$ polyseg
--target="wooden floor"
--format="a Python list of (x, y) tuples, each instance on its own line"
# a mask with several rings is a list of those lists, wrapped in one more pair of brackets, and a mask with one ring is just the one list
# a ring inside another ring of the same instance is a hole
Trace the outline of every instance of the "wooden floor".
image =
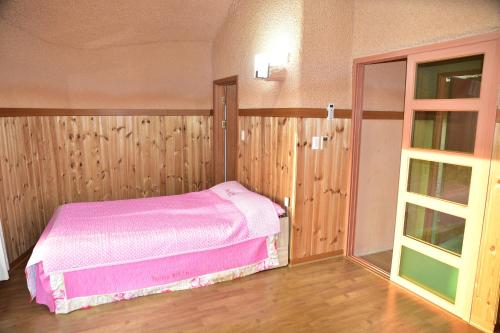
[(43, 306), (29, 302), (22, 265), (11, 272), (11, 280), (0, 283), (0, 332), (79, 332), (84, 331), (107, 332), (278, 332), (350, 332), (405, 332), (479, 332), (461, 320), (433, 306), (361, 267), (342, 258), (337, 258), (309, 264), (263, 272), (237, 280), (188, 291), (137, 298), (133, 300), (104, 305), (87, 310), (81, 310), (65, 315), (53, 315)]
[(388, 273), (390, 273), (392, 264), (392, 250), (387, 250), (389, 251), (385, 251), (373, 253), (368, 255), (362, 256), (360, 257), (362, 258), (374, 265), (382, 269)]

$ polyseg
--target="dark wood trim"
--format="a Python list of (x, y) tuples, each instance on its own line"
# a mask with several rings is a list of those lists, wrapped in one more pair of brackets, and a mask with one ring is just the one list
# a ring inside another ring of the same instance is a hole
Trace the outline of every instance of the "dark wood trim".
[[(41, 108), (0, 108), (0, 117), (15, 117), (38, 116), (213, 116), (213, 109), (85, 109)], [(306, 118), (326, 118), (327, 113), (325, 109), (315, 108), (256, 108), (254, 109), (239, 109), (239, 116), (281, 117)], [(403, 119), (403, 112), (391, 111), (368, 111), (363, 113), (363, 119)], [(346, 119), (351, 118), (351, 109), (335, 109), (335, 118)], [(497, 122), (500, 122), (500, 110), (497, 110)]]
[(494, 40), (500, 38), (500, 32), (492, 32), (474, 36), (466, 37), (459, 39), (420, 46), (379, 54), (360, 57), (353, 60), (353, 64), (370, 64), (394, 61), (403, 60), (407, 59), (408, 55), (430, 51), (434, 51), (447, 48), (483, 42)]
[(20, 264), (24, 262), (26, 258), (30, 256), (34, 248), (34, 246), (33, 246), (23, 253), (17, 258), (13, 260), (13, 261), (9, 263), (10, 269), (11, 270)]
[(213, 81), (213, 84), (220, 85), (226, 85), (237, 84), (238, 79), (238, 75), (234, 75), (234, 76), (227, 77), (219, 79)]
[(0, 117), (15, 117), (38, 116), (208, 116), (212, 115), (212, 110), (208, 109), (82, 109), (60, 108), (0, 108)]
[(346, 251), (346, 256), (352, 256), (354, 253), (354, 243), (356, 222), (356, 214), (358, 186), (359, 167), (361, 135), (363, 96), (364, 64), (353, 63), (352, 93), (352, 106), (353, 110), (352, 114), (350, 136), (351, 149), (349, 157), (349, 171), (348, 186), (349, 190), (347, 196), (347, 219), (346, 224), (347, 228)]
[[(326, 118), (327, 114), (326, 109), (320, 108), (255, 108), (251, 109), (239, 109), (239, 116), (248, 116), (271, 117), (281, 117), (304, 118)], [(351, 118), (351, 111), (348, 109), (335, 109), (335, 118)]]
[(365, 120), (403, 120), (404, 118), (404, 112), (402, 111), (364, 111), (362, 115), (362, 119)]
[[(271, 117), (280, 117), (303, 118), (326, 118), (327, 114), (326, 109), (314, 108), (256, 108), (252, 109), (239, 109), (239, 116)], [(404, 112), (394, 111), (365, 111), (363, 114), (363, 119), (372, 119), (403, 120)], [(342, 119), (350, 119), (352, 115), (352, 111), (349, 109), (335, 109), (335, 118)]]
[(343, 255), (344, 251), (342, 250), (338, 250), (334, 251), (318, 254), (300, 258), (291, 259), (290, 262), (290, 266), (292, 265), (296, 265), (300, 264), (313, 262), (316, 261), (328, 259), (336, 256), (340, 256)]

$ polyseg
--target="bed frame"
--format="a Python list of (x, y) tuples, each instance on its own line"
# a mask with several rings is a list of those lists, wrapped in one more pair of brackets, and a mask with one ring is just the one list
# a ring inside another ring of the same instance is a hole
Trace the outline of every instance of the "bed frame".
[(278, 253), (279, 267), (284, 267), (289, 265), (289, 255), (290, 233), (290, 229), (289, 218), (286, 214), (285, 216), (280, 217), (280, 228), (281, 232), (278, 236)]

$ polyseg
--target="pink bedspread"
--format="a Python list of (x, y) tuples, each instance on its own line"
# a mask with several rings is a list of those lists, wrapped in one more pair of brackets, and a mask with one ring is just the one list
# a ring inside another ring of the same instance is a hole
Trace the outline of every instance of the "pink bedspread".
[(146, 260), (221, 248), (246, 241), (279, 233), (279, 220), (273, 205), (269, 199), (247, 190), (237, 182), (228, 182), (216, 186), (208, 190), (180, 195), (154, 198), (88, 203), (69, 204), (59, 207), (35, 247), (26, 269), (28, 284), (32, 297), (36, 296), (36, 264), (42, 262), (46, 274), (136, 262)]

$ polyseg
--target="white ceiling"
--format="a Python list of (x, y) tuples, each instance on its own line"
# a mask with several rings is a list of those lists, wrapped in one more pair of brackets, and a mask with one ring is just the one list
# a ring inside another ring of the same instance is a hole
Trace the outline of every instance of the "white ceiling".
[(175, 41), (210, 41), (214, 39), (228, 12), (232, 0), (0, 0), (0, 19), (6, 24), (12, 25), (35, 37), (56, 45), (82, 49), (96, 49), (119, 46)]

